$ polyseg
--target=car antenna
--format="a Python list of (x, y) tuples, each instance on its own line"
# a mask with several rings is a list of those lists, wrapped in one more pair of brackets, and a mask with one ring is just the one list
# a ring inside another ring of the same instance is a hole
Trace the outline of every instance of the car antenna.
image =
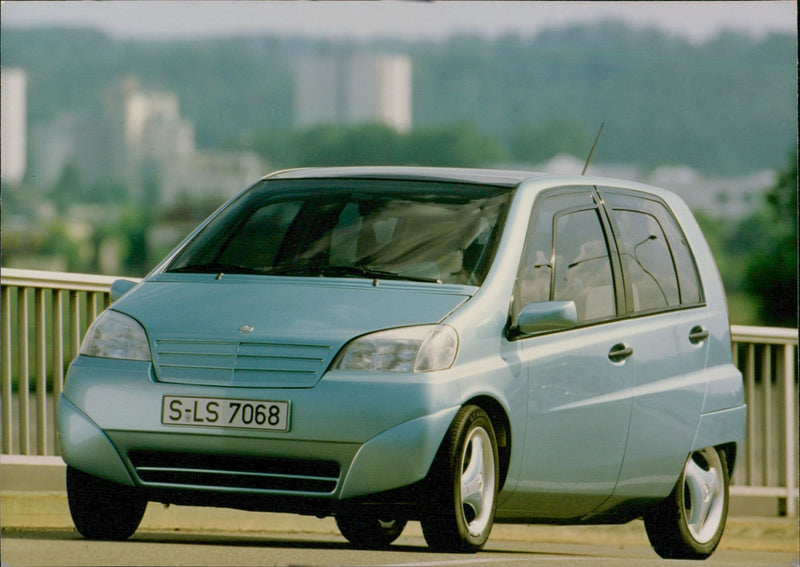
[(602, 122), (588, 156), (581, 175), (585, 175), (591, 160), (599, 139), (601, 133), (604, 127), (605, 122)]

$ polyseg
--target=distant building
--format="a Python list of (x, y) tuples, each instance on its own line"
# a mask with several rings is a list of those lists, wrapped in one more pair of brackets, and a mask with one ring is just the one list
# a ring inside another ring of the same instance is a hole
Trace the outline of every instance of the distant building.
[(188, 121), (181, 118), (178, 97), (173, 93), (143, 91), (136, 80), (129, 78), (111, 92), (107, 104), (107, 123), (111, 128), (110, 141), (113, 149), (112, 176), (121, 179), (132, 192), (140, 194), (149, 183), (160, 180), (163, 167), (189, 158), (194, 152), (194, 126)]
[[(120, 167), (127, 185), (146, 198), (154, 197), (160, 205), (220, 203), (245, 186), (265, 174), (264, 165), (255, 154), (247, 152), (199, 151), (195, 148), (193, 124), (180, 116), (178, 96), (172, 93), (148, 92), (140, 90), (136, 82), (128, 81), (122, 88), (123, 96), (118, 101), (117, 109), (123, 120), (117, 123), (122, 129), (116, 133), (116, 143), (122, 142)], [(148, 184), (157, 184), (158, 195), (148, 196)]]
[(261, 160), (256, 154), (249, 152), (204, 151), (196, 152), (177, 161), (165, 164), (162, 170), (160, 202), (169, 206), (181, 203), (188, 203), (200, 205), (209, 204), (219, 205), (237, 191), (254, 182), (267, 173)]
[[(142, 90), (136, 79), (126, 79), (108, 90), (102, 107), (93, 113), (64, 113), (51, 120), (33, 125), (31, 136), (31, 174), (38, 186), (49, 187), (56, 183), (70, 165), (75, 168), (81, 184), (90, 189), (99, 183), (124, 192), (120, 197), (163, 206), (218, 204), (266, 172), (265, 164), (252, 152), (199, 151), (195, 148), (194, 125), (180, 115), (179, 98), (173, 93)], [(3, 161), (4, 175), (6, 162), (5, 105), (4, 101)]]
[(33, 125), (31, 129), (31, 172), (35, 183), (41, 186), (50, 186), (56, 182), (70, 162), (76, 163), (76, 141), (79, 137), (80, 123), (76, 115), (64, 113), (60, 115), (54, 120)]
[(410, 57), (402, 55), (376, 55), (361, 53), (347, 56), (306, 57), (300, 60), (295, 72), (296, 96), (295, 124), (301, 128), (319, 124), (350, 124), (366, 122), (375, 122), (388, 125), (401, 132), (410, 130), (412, 123), (412, 69)]
[(73, 164), (78, 168), (82, 182), (90, 186), (100, 182), (119, 184), (127, 197), (161, 205), (171, 206), (180, 202), (194, 204), (221, 201), (265, 173), (263, 164), (255, 154), (238, 152), (198, 151), (195, 146), (194, 125), (181, 116), (178, 97), (173, 93), (142, 90), (136, 79), (128, 79), (109, 89), (102, 110), (95, 115), (63, 115), (54, 120), (37, 126), (33, 133), (37, 178), (45, 187), (54, 183), (68, 165)]
[(0, 147), (2, 151), (0, 162), (0, 175), (3, 183), (19, 183), (25, 174), (27, 157), (26, 80), (26, 74), (22, 69), (12, 68), (7, 69), (3, 68), (0, 72)]
[(344, 97), (341, 93), (343, 82), (340, 78), (340, 66), (333, 57), (325, 58), (305, 58), (300, 60), (295, 70), (295, 124), (301, 128), (323, 123), (335, 124), (344, 121)]

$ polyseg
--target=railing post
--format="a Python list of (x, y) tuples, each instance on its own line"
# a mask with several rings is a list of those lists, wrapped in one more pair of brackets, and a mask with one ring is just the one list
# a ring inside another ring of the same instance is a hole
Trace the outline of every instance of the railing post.
[(747, 459), (747, 485), (753, 485), (757, 482), (756, 468), (757, 458), (756, 454), (757, 448), (757, 432), (756, 421), (754, 418), (756, 408), (755, 361), (755, 344), (748, 343), (745, 360), (744, 377), (746, 400), (749, 409), (748, 414), (746, 439)]
[(794, 345), (786, 344), (783, 348), (783, 369), (784, 403), (785, 450), (786, 460), (785, 468), (786, 480), (786, 515), (793, 518), (798, 516), (798, 504), (795, 496), (798, 486), (798, 472), (795, 460), (797, 439), (798, 433), (795, 418), (795, 388), (794, 371), (795, 367), (794, 356)]
[[(53, 396), (54, 404), (56, 404), (63, 389), (64, 377), (63, 367), (64, 363), (63, 313), (63, 291), (55, 289), (52, 295), (53, 361), (52, 360), (53, 376)], [(53, 421), (53, 434), (55, 442), (55, 454), (60, 456), (60, 449), (58, 444), (57, 425), (55, 418)]]
[(2, 349), (1, 353), (2, 359), (2, 374), (0, 378), (2, 385), (2, 424), (3, 428), (2, 437), (2, 450), (4, 454), (12, 453), (13, 442), (12, 379), (11, 344), (11, 312), (10, 290), (8, 286), (2, 286), (0, 300), (0, 312), (2, 316)]
[[(772, 390), (772, 348), (770, 344), (761, 345), (761, 383), (763, 391), (762, 404), (763, 411), (762, 428), (762, 438), (768, 440), (773, 439), (773, 418), (774, 414)], [(775, 470), (772, 456), (774, 444), (767, 442), (763, 444), (763, 451), (761, 457), (763, 480), (765, 485), (772, 487)]]
[(98, 313), (98, 304), (97, 306), (98, 292), (90, 292), (87, 294), (86, 315), (86, 322), (87, 326), (91, 325), (97, 317)]
[(28, 287), (19, 287), (18, 292), (18, 369), (19, 373), (18, 382), (19, 422), (20, 428), (19, 433), (20, 453), (24, 455), (30, 454), (29, 426), (29, 348), (28, 325)]
[(76, 358), (80, 349), (80, 321), (79, 298), (78, 291), (70, 290), (69, 295), (70, 327), (70, 343), (71, 359)]
[(47, 455), (47, 370), (45, 290), (43, 288), (35, 288), (35, 306), (36, 332), (35, 336), (36, 364), (36, 427), (37, 455)]

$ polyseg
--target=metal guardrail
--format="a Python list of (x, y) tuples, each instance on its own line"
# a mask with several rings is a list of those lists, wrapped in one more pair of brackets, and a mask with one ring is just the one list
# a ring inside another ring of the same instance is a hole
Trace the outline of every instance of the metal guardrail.
[[(2, 416), (2, 455), (59, 455), (55, 431), (55, 400), (61, 393), (67, 364), (78, 354), (81, 339), (96, 316), (110, 304), (109, 286), (117, 277), (12, 269), (2, 269), (0, 308), (2, 328), (1, 343), (0, 387)], [(797, 364), (798, 330), (743, 326), (732, 326), (734, 362), (743, 373), (748, 414), (746, 442), (733, 479), (732, 495), (778, 498), (787, 516), (798, 516), (798, 411)]]
[(734, 362), (743, 374), (748, 415), (744, 453), (738, 457), (739, 464), (733, 478), (732, 494), (759, 497), (778, 497), (785, 507), (786, 516), (798, 517), (798, 368), (797, 364), (798, 330), (747, 326), (732, 326), (733, 352)]
[[(59, 454), (55, 439), (55, 401), (61, 393), (67, 364), (77, 356), (82, 338), (92, 321), (110, 302), (109, 287), (116, 277), (13, 269), (2, 269), (0, 303), (0, 387), (2, 415), (2, 454), (45, 455)], [(17, 400), (18, 413), (16, 423), (13, 417), (13, 398)], [(32, 376), (35, 396), (30, 400)], [(32, 428), (31, 413), (37, 416)], [(32, 429), (36, 444), (31, 445)]]

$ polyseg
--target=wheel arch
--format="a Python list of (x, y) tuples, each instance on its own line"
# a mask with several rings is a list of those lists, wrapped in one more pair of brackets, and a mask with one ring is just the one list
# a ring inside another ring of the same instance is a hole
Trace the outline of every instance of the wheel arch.
[(713, 447), (724, 452), (729, 474), (731, 478), (736, 465), (738, 449), (743, 443), (745, 436), (746, 414), (747, 407), (742, 405), (737, 407), (701, 415), (693, 443), (691, 451), (695, 451), (708, 447)]
[(498, 455), (500, 470), (498, 492), (503, 488), (509, 471), (512, 445), (510, 420), (506, 411), (502, 404), (493, 397), (485, 395), (479, 395), (468, 400), (462, 405), (474, 405), (479, 407), (486, 412), (492, 422), (498, 447)]
[(732, 478), (734, 473), (737, 456), (737, 445), (734, 441), (729, 443), (721, 444), (715, 447), (719, 452), (723, 453), (724, 459), (728, 472), (729, 478)]

